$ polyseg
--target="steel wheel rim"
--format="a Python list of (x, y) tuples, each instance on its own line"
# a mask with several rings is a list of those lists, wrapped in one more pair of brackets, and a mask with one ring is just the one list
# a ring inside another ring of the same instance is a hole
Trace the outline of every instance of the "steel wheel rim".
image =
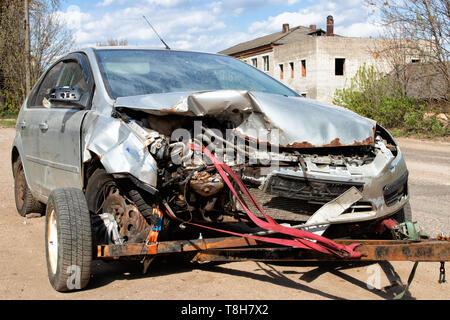
[(57, 266), (58, 249), (57, 226), (55, 214), (54, 210), (53, 208), (49, 215), (48, 224), (48, 255), (50, 267), (53, 274), (57, 273), (56, 272)]

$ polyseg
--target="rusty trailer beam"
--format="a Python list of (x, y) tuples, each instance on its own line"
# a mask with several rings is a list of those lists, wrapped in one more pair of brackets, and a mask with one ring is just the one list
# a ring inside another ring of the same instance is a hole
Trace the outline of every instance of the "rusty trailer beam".
[[(202, 261), (234, 261), (251, 260), (306, 261), (326, 261), (349, 260), (330, 255), (322, 254), (314, 251), (287, 247), (257, 247), (263, 244), (252, 239), (237, 237), (222, 237), (222, 238), (186, 240), (161, 242), (147, 245), (145, 243), (137, 244), (110, 245), (98, 246), (97, 258), (117, 258), (127, 256), (153, 256), (161, 254), (195, 253), (193, 260)], [(440, 261), (450, 261), (450, 241), (433, 240), (410, 241), (388, 240), (334, 240), (341, 244), (360, 243), (361, 245), (355, 250), (362, 253), (362, 257), (358, 259), (351, 259), (351, 261)]]
[(359, 259), (346, 258), (342, 258), (313, 251), (294, 248), (255, 248), (233, 249), (217, 249), (198, 252), (192, 260), (195, 261), (285, 261), (402, 261), (425, 262), (431, 262), (450, 261), (450, 242), (437, 241), (422, 241), (413, 243), (392, 241), (383, 243), (366, 243), (355, 249), (363, 254)]
[(203, 251), (211, 249), (246, 247), (256, 246), (260, 244), (256, 240), (239, 237), (223, 237), (219, 238), (188, 240), (171, 241), (159, 242), (160, 243), (146, 245), (145, 243), (114, 245), (99, 245), (97, 248), (97, 258), (111, 258), (125, 256), (150, 255), (176, 253), (198, 251)]

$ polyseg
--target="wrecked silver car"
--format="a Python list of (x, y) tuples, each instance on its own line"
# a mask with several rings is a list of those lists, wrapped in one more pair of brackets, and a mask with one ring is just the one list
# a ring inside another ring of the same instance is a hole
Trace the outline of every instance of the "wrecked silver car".
[[(17, 132), (12, 149), (12, 159), (17, 210), (23, 216), (33, 212), (46, 212), (46, 249), (49, 279), (55, 289), (61, 291), (84, 288), (89, 280), (91, 260), (103, 253), (95, 251), (102, 245), (147, 244), (165, 240), (193, 239), (212, 237), (221, 234), (264, 234), (265, 230), (255, 223), (253, 216), (269, 216), (268, 222), (326, 237), (368, 238), (376, 235), (378, 223), (390, 216), (401, 222), (411, 219), (407, 182), (408, 172), (401, 152), (392, 136), (374, 121), (362, 117), (348, 110), (304, 98), (262, 72), (238, 60), (223, 55), (169, 50), (120, 48), (91, 48), (72, 53), (57, 61), (38, 81), (21, 109), (17, 122)], [(334, 205), (333, 210), (320, 210), (326, 206)], [(251, 200), (246, 203), (243, 193)], [(80, 276), (72, 283), (74, 274)]]

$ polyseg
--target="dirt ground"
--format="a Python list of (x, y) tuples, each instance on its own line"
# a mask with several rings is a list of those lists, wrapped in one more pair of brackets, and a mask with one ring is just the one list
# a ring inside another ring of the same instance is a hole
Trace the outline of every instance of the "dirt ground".
[[(10, 149), (15, 133), (14, 129), (0, 129), (0, 182), (3, 186), (0, 190), (0, 236), (0, 299), (92, 299), (96, 300), (115, 299), (156, 299), (172, 300), (176, 299), (227, 300), (243, 299), (247, 300), (354, 299), (391, 299), (403, 289), (413, 266), (412, 262), (388, 262), (364, 265), (336, 263), (273, 263), (247, 262), (212, 264), (194, 264), (169, 261), (154, 261), (147, 275), (142, 275), (142, 265), (130, 262), (94, 263), (92, 277), (87, 289), (80, 292), (62, 294), (54, 291), (48, 282), (44, 248), (44, 218), (27, 219), (19, 216), (15, 209), (10, 161)], [(411, 203), (414, 217), (430, 235), (435, 236), (442, 231), (450, 234), (450, 143), (422, 141), (411, 139), (398, 139), (405, 155), (410, 173)], [(450, 300), (450, 283), (439, 284), (439, 263), (420, 263), (406, 299), (427, 299)], [(447, 265), (447, 277), (450, 281), (450, 269)]]

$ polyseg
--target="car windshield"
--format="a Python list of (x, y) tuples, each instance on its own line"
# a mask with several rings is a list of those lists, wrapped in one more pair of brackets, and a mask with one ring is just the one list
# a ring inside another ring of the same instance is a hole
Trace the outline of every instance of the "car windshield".
[(288, 96), (298, 96), (296, 93), (264, 73), (236, 59), (226, 56), (212, 54), (163, 50), (126, 50), (102, 49), (96, 51), (101, 72), (108, 91), (112, 98), (150, 94), (176, 92), (208, 91), (213, 90), (240, 90), (257, 91)]

